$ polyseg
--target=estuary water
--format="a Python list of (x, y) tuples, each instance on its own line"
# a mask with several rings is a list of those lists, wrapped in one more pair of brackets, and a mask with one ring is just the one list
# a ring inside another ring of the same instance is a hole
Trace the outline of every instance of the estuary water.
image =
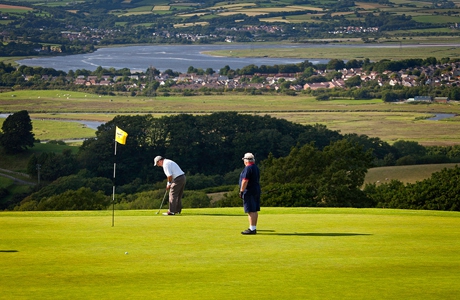
[(308, 60), (314, 64), (322, 63), (326, 63), (330, 60), (322, 59), (316, 59), (312, 60), (307, 58), (296, 59), (263, 57), (257, 58), (219, 57), (208, 55), (203, 53), (204, 51), (225, 50), (231, 51), (237, 49), (249, 49), (257, 54), (257, 49), (266, 48), (288, 48), (311, 47), (319, 47), (319, 45), (259, 45), (241, 44), (235, 45), (170, 45), (134, 46), (101, 48), (92, 53), (62, 56), (30, 58), (16, 61), (21, 65), (38, 66), (60, 70), (67, 72), (70, 70), (84, 69), (93, 71), (100, 66), (106, 69), (112, 68), (117, 69), (127, 68), (133, 71), (145, 71), (151, 66), (161, 71), (169, 69), (177, 72), (186, 73), (189, 67), (200, 68), (204, 70), (211, 67), (215, 72), (228, 65), (232, 69), (239, 69), (252, 64), (259, 66), (263, 65), (270, 66), (277, 65), (294, 64)]
[[(100, 66), (106, 69), (112, 68), (117, 69), (127, 68), (133, 71), (145, 71), (151, 66), (161, 71), (169, 69), (178, 72), (185, 73), (190, 66), (203, 69), (211, 68), (217, 72), (227, 65), (232, 69), (236, 70), (252, 64), (259, 66), (263, 65), (270, 66), (277, 65), (294, 64), (308, 60), (314, 64), (327, 63), (330, 59), (312, 59), (307, 57), (297, 59), (261, 57), (257, 58), (253, 57), (242, 58), (236, 57), (218, 57), (204, 54), (205, 51), (223, 50), (248, 49), (257, 54), (258, 49), (285, 48), (289, 49), (300, 48), (363, 48), (381, 48), (396, 49), (402, 47), (417, 47), (421, 45), (361, 44), (332, 44), (237, 44), (215, 45), (147, 45), (101, 48), (92, 53), (62, 56), (30, 58), (16, 61), (19, 65), (38, 66), (65, 71), (83, 69), (93, 71)], [(460, 44), (443, 44), (443, 46), (459, 47)], [(437, 44), (424, 44), (423, 47), (442, 46)], [(336, 57), (331, 58), (341, 59), (339, 51)]]
[[(55, 120), (51, 119), (47, 119), (47, 120), (59, 122), (65, 121), (66, 122), (72, 122), (81, 124), (89, 128), (96, 130), (101, 125), (106, 123), (104, 122), (97, 121), (79, 120), (75, 120), (57, 119)], [(8, 114), (0, 113), (0, 119), (5, 119), (11, 114)], [(32, 120), (34, 120), (33, 117)]]
[(435, 121), (451, 118), (457, 116), (454, 114), (439, 113), (434, 116), (434, 117), (426, 119), (429, 120)]

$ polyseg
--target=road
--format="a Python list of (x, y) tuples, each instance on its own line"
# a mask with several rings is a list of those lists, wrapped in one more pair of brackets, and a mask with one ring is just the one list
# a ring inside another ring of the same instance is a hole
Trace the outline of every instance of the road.
[[(36, 185), (36, 183), (19, 179), (13, 176), (29, 177), (29, 175), (22, 173), (15, 172), (5, 169), (1, 169), (0, 167), (0, 176), (5, 177), (11, 179), (15, 181), (15, 183), (23, 185)], [(4, 174), (7, 173), (9, 174)], [(9, 175), (10, 174), (12, 175)]]

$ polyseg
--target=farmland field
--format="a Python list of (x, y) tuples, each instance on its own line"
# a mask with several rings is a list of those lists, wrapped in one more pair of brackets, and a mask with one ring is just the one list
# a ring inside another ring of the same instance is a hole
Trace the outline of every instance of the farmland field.
[[(401, 47), (399, 43), (410, 43), (410, 40), (383, 40), (380, 45), (373, 47), (332, 47), (290, 48), (272, 48), (258, 49), (257, 53), (250, 49), (241, 49), (229, 51), (228, 50), (206, 51), (207, 54), (217, 56), (240, 57), (268, 57), (291, 58), (329, 59), (339, 57), (343, 60), (348, 60), (355, 59), (362, 60), (367, 57), (372, 61), (378, 61), (392, 56), (395, 60), (435, 57), (439, 59), (446, 57), (460, 57), (460, 49), (454, 46), (426, 45), (429, 43), (437, 43), (440, 41), (434, 38), (420, 39), (411, 46)], [(457, 37), (450, 37), (451, 43), (457, 43), (460, 39)]]
[(419, 165), (397, 166), (381, 167), (373, 168), (369, 169), (365, 179), (365, 183), (377, 183), (381, 184), (384, 183), (388, 183), (392, 180), (398, 180), (404, 183), (415, 183), (431, 177), (432, 173), (441, 171), (445, 168), (452, 168), (459, 165), (455, 163), (450, 163), (446, 164), (439, 164)]
[(31, 11), (32, 9), (33, 8), (22, 6), (8, 5), (4, 4), (0, 4), (0, 11), (7, 12), (14, 12), (27, 11)]
[[(58, 119), (87, 120), (108, 122), (117, 115), (151, 114), (157, 117), (180, 113), (200, 114), (221, 111), (235, 111), (248, 114), (267, 115), (302, 124), (322, 124), (333, 130), (338, 130), (342, 133), (357, 133), (379, 138), (390, 143), (401, 139), (415, 141), (427, 145), (449, 145), (460, 144), (460, 134), (458, 130), (460, 117), (453, 117), (445, 120), (435, 121), (425, 120), (437, 113), (460, 114), (460, 105), (455, 102), (448, 104), (392, 104), (384, 103), (380, 100), (342, 100), (318, 101), (306, 95), (299, 95), (294, 97), (276, 94), (256, 96), (241, 94), (211, 95), (188, 97), (151, 97), (100, 96), (92, 94), (54, 90), (56, 91), (17, 91), (0, 94), (0, 112), (16, 112), (26, 108), (38, 127), (40, 119)], [(87, 137), (91, 130), (74, 124), (71, 132), (64, 128), (58, 129), (56, 122), (46, 126), (46, 122), (41, 122), (42, 128), (35, 134), (43, 139), (54, 139), (63, 139), (67, 138), (60, 134), (59, 130), (66, 133), (75, 132), (75, 138)]]

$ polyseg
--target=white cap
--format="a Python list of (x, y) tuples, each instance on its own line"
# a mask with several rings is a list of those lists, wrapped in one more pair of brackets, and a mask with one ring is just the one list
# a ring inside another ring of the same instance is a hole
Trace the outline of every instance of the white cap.
[(250, 160), (254, 160), (254, 155), (251, 153), (246, 153), (242, 159), (245, 160), (243, 159)]
[(158, 161), (165, 159), (161, 156), (156, 156), (154, 159), (154, 166), (157, 166)]

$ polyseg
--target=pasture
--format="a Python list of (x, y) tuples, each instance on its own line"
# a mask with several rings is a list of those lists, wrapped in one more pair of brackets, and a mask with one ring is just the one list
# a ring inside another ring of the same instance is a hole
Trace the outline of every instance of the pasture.
[(1, 12), (10, 13), (25, 13), (29, 11), (32, 11), (33, 9), (29, 7), (12, 5), (2, 4), (0, 4), (0, 10)]
[(415, 211), (374, 209), (262, 208), (257, 236), (244, 236), (239, 233), (246, 228), (247, 218), (239, 207), (218, 209), (187, 209), (180, 216), (166, 217), (149, 210), (115, 212), (115, 226), (111, 227), (111, 211), (73, 212), (0, 212), (0, 225), (3, 229), (0, 241), (0, 258), (2, 263), (0, 299), (159, 299), (372, 299), (455, 299), (460, 291), (458, 284), (460, 277), (460, 239), (460, 214), (456, 212)]
[(449, 163), (445, 164), (414, 165), (394, 166), (381, 167), (373, 168), (369, 169), (366, 175), (365, 180), (365, 184), (370, 183), (378, 183), (376, 184), (388, 183), (392, 180), (398, 180), (404, 183), (415, 183), (431, 177), (432, 173), (439, 172), (446, 168), (453, 168), (459, 164), (456, 163)]
[[(169, 2), (162, 0), (144, 0), (142, 1), (123, 1), (131, 4), (129, 8), (111, 11), (112, 14), (120, 16), (130, 16), (148, 14), (161, 16), (172, 11), (178, 18), (197, 16), (198, 18), (192, 22), (182, 21), (186, 26), (177, 23), (174, 27), (206, 26), (209, 18), (230, 16), (237, 14), (243, 14), (247, 16), (259, 17), (260, 21), (267, 23), (278, 22), (295, 24), (302, 23), (329, 23), (334, 21), (329, 18), (321, 19), (325, 14), (329, 13), (333, 16), (342, 16), (352, 24), (360, 21), (364, 21), (367, 14), (378, 16), (381, 11), (393, 15), (405, 15), (423, 23), (428, 22), (447, 28), (456, 21), (460, 12), (457, 8), (439, 8), (433, 9), (431, 3), (411, 0), (397, 0), (387, 4), (360, 2), (355, 2), (352, 7), (337, 11), (326, 7), (334, 1), (322, 0), (312, 3), (301, 3), (291, 0), (255, 2), (239, 1), (214, 3), (211, 7), (190, 1), (180, 2)], [(414, 44), (418, 43), (417, 39), (423, 35), (408, 34), (412, 31), (407, 31), (403, 36), (414, 38)], [(71, 0), (45, 3), (49, 6), (62, 6)], [(268, 14), (274, 12), (287, 14), (281, 17), (275, 17), (263, 18)], [(400, 36), (389, 30), (386, 34), (390, 36)], [(151, 23), (146, 22), (137, 25), (151, 27)], [(347, 36), (338, 34), (339, 39)], [(448, 34), (442, 38), (449, 38)]]
[(41, 141), (54, 140), (65, 140), (78, 139), (91, 138), (95, 137), (95, 130), (91, 129), (80, 123), (78, 121), (74, 122), (64, 122), (56, 120), (39, 119), (35, 119), (32, 121), (33, 129), (33, 133), (35, 134), (35, 138)]
[[(269, 22), (280, 22), (296, 24), (302, 22), (313, 22), (318, 23), (331, 22), (329, 18), (321, 19), (324, 14), (331, 13), (328, 8), (324, 7), (332, 1), (322, 0), (312, 3), (301, 4), (297, 1), (290, 0), (280, 1), (250, 2), (241, 1), (225, 2), (219, 2), (210, 7), (190, 1), (180, 2), (169, 2), (162, 0), (154, 0), (132, 1), (128, 0), (123, 2), (130, 5), (126, 9), (114, 10), (112, 14), (120, 16), (131, 16), (147, 14), (154, 14), (161, 15), (174, 10), (177, 17), (200, 16), (200, 20), (193, 20), (197, 23), (183, 21), (187, 24), (202, 25), (210, 15), (226, 16), (238, 14), (261, 17), (261, 21)], [(352, 23), (364, 20), (366, 14), (373, 14), (377, 16), (381, 11), (394, 15), (404, 15), (409, 16), (420, 22), (427, 22), (435, 24), (443, 24), (447, 25), (456, 23), (460, 12), (457, 8), (439, 8), (433, 9), (430, 2), (397, 0), (387, 4), (357, 2), (350, 8), (350, 12), (346, 11), (331, 12), (333, 16), (340, 15)], [(8, 5), (3, 10), (0, 6), (0, 11), (22, 15), (26, 11), (23, 6)], [(71, 0), (40, 2), (41, 5), (52, 7), (62, 7), (71, 3)], [(282, 18), (262, 18), (271, 12), (283, 12), (288, 14)], [(27, 0), (23, 2), (33, 4), (39, 2), (39, 0)], [(144, 22), (141, 26), (152, 26)], [(395, 36), (392, 31), (387, 34)], [(25, 7), (30, 11), (33, 7)], [(292, 11), (297, 13), (291, 15)]]
[[(341, 60), (351, 60), (353, 59), (364, 60), (366, 57), (372, 61), (379, 61), (390, 57), (394, 60), (413, 59), (418, 58), (425, 59), (428, 57), (435, 57), (438, 59), (449, 57), (451, 58), (460, 57), (460, 49), (451, 45), (442, 46), (440, 45), (423, 45), (425, 43), (439, 43), (439, 37), (437, 40), (433, 39), (405, 40), (394, 39), (382, 40), (380, 44), (372, 47), (352, 47), (345, 45), (342, 47), (333, 46), (335, 47), (322, 46), (306, 48), (269, 48), (253, 50), (254, 49), (239, 49), (227, 50), (205, 51), (206, 54), (217, 56), (236, 57), (262, 57), (295, 58), (324, 59), (338, 58), (338, 52)], [(444, 43), (450, 42), (454, 43), (458, 42), (458, 38), (453, 37), (448, 39), (444, 39)], [(409, 45), (403, 46), (399, 44), (413, 43), (415, 45)], [(421, 42), (422, 45), (416, 45)]]
[[(53, 90), (55, 91), (20, 91), (0, 93), (0, 112), (5, 113), (27, 109), (32, 119), (36, 137), (44, 140), (51, 139), (64, 139), (93, 137), (94, 131), (78, 123), (69, 123), (46, 120), (51, 119), (91, 120), (107, 122), (117, 115), (151, 114), (156, 117), (181, 113), (200, 114), (227, 111), (259, 115), (268, 115), (304, 125), (322, 124), (333, 130), (337, 130), (344, 134), (349, 133), (365, 134), (372, 137), (377, 137), (390, 143), (401, 139), (415, 141), (425, 145), (449, 145), (460, 144), (460, 134), (457, 129), (460, 121), (459, 116), (439, 121), (430, 121), (425, 119), (439, 113), (459, 114), (460, 106), (455, 101), (448, 104), (436, 103), (428, 104), (384, 103), (380, 100), (340, 100), (318, 101), (308, 95), (303, 94), (293, 97), (280, 94), (270, 94), (255, 96), (242, 93), (230, 93), (222, 95), (204, 95), (189, 97), (176, 96), (164, 97), (99, 96), (94, 94)], [(4, 119), (0, 119), (0, 126)]]

